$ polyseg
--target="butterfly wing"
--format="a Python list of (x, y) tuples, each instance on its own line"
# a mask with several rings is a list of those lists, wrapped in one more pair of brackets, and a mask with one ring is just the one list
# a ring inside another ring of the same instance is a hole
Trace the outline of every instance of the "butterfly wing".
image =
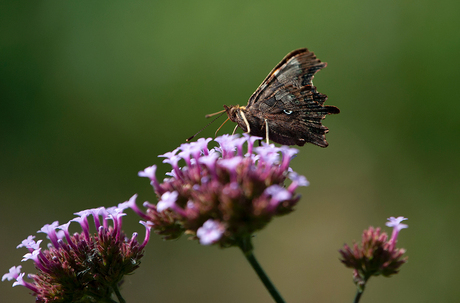
[(329, 114), (335, 114), (340, 112), (336, 106), (323, 106), (327, 96), (318, 92), (312, 82), (313, 77), (317, 71), (325, 67), (327, 63), (321, 61), (311, 52), (304, 48), (289, 53), (269, 74), (250, 98), (245, 113), (252, 124), (262, 126), (258, 129), (251, 130), (251, 134), (264, 136), (265, 130), (265, 119), (267, 119), (269, 131), (269, 137), (272, 141), (282, 144), (302, 146), (308, 142), (325, 148), (328, 144), (325, 138), (328, 128), (322, 125), (322, 120)]
[(268, 99), (277, 89), (290, 84), (298, 88), (306, 86), (312, 87), (313, 85), (312, 81), (315, 73), (319, 70), (327, 66), (327, 63), (323, 62), (316, 58), (316, 56), (306, 48), (295, 50), (286, 55), (281, 62), (277, 64), (267, 76), (262, 83), (250, 98), (247, 106), (250, 106), (259, 100)]

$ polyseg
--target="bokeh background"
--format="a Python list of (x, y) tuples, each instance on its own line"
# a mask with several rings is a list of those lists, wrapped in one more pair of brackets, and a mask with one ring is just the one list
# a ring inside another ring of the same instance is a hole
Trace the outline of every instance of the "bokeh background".
[[(329, 65), (314, 78), (318, 90), (330, 96), (326, 103), (340, 107), (341, 115), (327, 117), (329, 147), (304, 146), (292, 164), (295, 170), (307, 176), (312, 185), (301, 190), (303, 197), (294, 213), (275, 220), (255, 237), (256, 255), (287, 302), (351, 302), (355, 292), (351, 271), (340, 264), (338, 251), (344, 243), (360, 239), (362, 230), (372, 225), (383, 227), (388, 216), (406, 216), (410, 227), (400, 234), (399, 246), (406, 248), (409, 261), (397, 276), (372, 278), (361, 302), (453, 302), (459, 299), (458, 274), (460, 267), (459, 214), (459, 154), (460, 6), (459, 1), (345, 1), (324, 1), (10, 1), (1, 3), (0, 74), (0, 225), (0, 272), (5, 274), (12, 265), (18, 265), (25, 251), (14, 249), (21, 241), (47, 223), (70, 220), (75, 212), (87, 208), (116, 205), (138, 192), (140, 201), (157, 202), (147, 179), (137, 177), (137, 172), (153, 164), (160, 165), (158, 177), (170, 169), (157, 156), (173, 149), (207, 123), (203, 115), (221, 110), (223, 105), (244, 104), (266, 75), (288, 52), (306, 46)], [(153, 235), (140, 268), (126, 280), (122, 292), (128, 302), (272, 302), (270, 297), (238, 249), (201, 246), (185, 237), (168, 243)], [(34, 302), (26, 289), (3, 282), (0, 286), (1, 302)], [(132, 212), (124, 219), (127, 233), (144, 230)], [(220, 121), (202, 132), (203, 137), (212, 137)], [(220, 133), (231, 133), (234, 125), (226, 124)], [(29, 272), (33, 270), (29, 261), (23, 264)]]

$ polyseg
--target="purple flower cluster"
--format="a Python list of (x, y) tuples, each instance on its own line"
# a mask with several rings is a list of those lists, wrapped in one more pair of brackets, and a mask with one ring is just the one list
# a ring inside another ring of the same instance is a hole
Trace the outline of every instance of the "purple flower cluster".
[(393, 228), (393, 232), (390, 240), (385, 232), (381, 233), (380, 227), (375, 229), (371, 227), (363, 232), (361, 248), (355, 242), (352, 248), (345, 244), (342, 250), (338, 250), (342, 256), (341, 262), (347, 267), (354, 269), (353, 275), (355, 283), (362, 292), (366, 282), (372, 276), (382, 275), (386, 277), (398, 273), (400, 266), (407, 262), (407, 257), (403, 258), (402, 256), (405, 252), (405, 249), (400, 249), (396, 248), (396, 242), (400, 230), (409, 226), (400, 222), (407, 219), (403, 217), (394, 218), (390, 217), (386, 225)]
[[(149, 239), (150, 233), (150, 224), (140, 221), (146, 228), (146, 235), (142, 244), (138, 242), (136, 232), (129, 240), (122, 231), (122, 217), (126, 214), (122, 212), (128, 207), (128, 203), (120, 203), (117, 207), (106, 208), (102, 207), (83, 211), (76, 213), (77, 217), (62, 225), (56, 221), (41, 228), (37, 233), (45, 233), (50, 242), (45, 250), (40, 247), (42, 240), (35, 241), (35, 236), (30, 236), (17, 247), (26, 247), (29, 251), (21, 261), (33, 260), (38, 274), (29, 274), (28, 277), (31, 281), (24, 280), (25, 273), (21, 273), (21, 266), (13, 266), (7, 274), (3, 275), (2, 280), (15, 280), (12, 286), (21, 285), (31, 290), (36, 297), (36, 302), (110, 302), (110, 298), (121, 282), (124, 275), (129, 274), (139, 267), (140, 259), (143, 255), (143, 250)], [(69, 227), (71, 222), (78, 222), (82, 229), (82, 233), (69, 234)], [(97, 232), (93, 234), (90, 233), (89, 216), (92, 216)], [(113, 222), (109, 226), (109, 221)]]
[[(196, 142), (182, 144), (179, 148), (160, 156), (166, 158), (163, 162), (172, 165), (172, 170), (161, 184), (155, 176), (156, 165), (149, 167), (139, 173), (140, 176), (149, 178), (159, 201), (156, 205), (145, 202), (147, 210), (145, 214), (132, 202), (131, 207), (145, 220), (153, 223), (152, 229), (166, 239), (174, 239), (185, 233), (191, 235), (205, 245), (217, 243), (223, 247), (236, 245), (243, 238), (250, 237), (254, 232), (263, 228), (273, 217), (290, 213), (300, 197), (295, 192), (298, 186), (307, 186), (308, 182), (305, 177), (293, 172), (289, 165), (297, 150), (286, 146), (278, 147), (264, 143), (258, 147), (254, 147), (254, 142), (262, 138), (245, 134), (241, 137), (225, 135), (215, 139), (219, 146), (208, 148), (211, 139), (200, 139)], [(286, 179), (292, 180), (288, 186), (284, 185)]]

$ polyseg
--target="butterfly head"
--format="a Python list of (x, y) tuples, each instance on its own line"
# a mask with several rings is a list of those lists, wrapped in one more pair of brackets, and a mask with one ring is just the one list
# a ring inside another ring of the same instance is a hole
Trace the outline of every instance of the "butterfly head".
[(239, 123), (238, 122), (238, 121), (242, 121), (241, 111), (245, 110), (246, 108), (247, 107), (237, 105), (233, 106), (228, 106), (224, 105), (224, 108), (227, 114), (229, 119), (233, 122)]
[(251, 134), (251, 128), (247, 118), (245, 112), (247, 113), (246, 108), (245, 106), (238, 106), (240, 105), (233, 106), (227, 107), (229, 106), (224, 105), (224, 107), (229, 119), (233, 122), (236, 122), (239, 127), (244, 131)]

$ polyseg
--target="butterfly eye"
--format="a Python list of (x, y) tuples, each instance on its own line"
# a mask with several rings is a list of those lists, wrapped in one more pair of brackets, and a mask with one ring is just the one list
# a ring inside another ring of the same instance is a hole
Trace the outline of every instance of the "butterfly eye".
[(283, 110), (284, 113), (288, 115), (292, 114), (293, 111), (291, 110)]

